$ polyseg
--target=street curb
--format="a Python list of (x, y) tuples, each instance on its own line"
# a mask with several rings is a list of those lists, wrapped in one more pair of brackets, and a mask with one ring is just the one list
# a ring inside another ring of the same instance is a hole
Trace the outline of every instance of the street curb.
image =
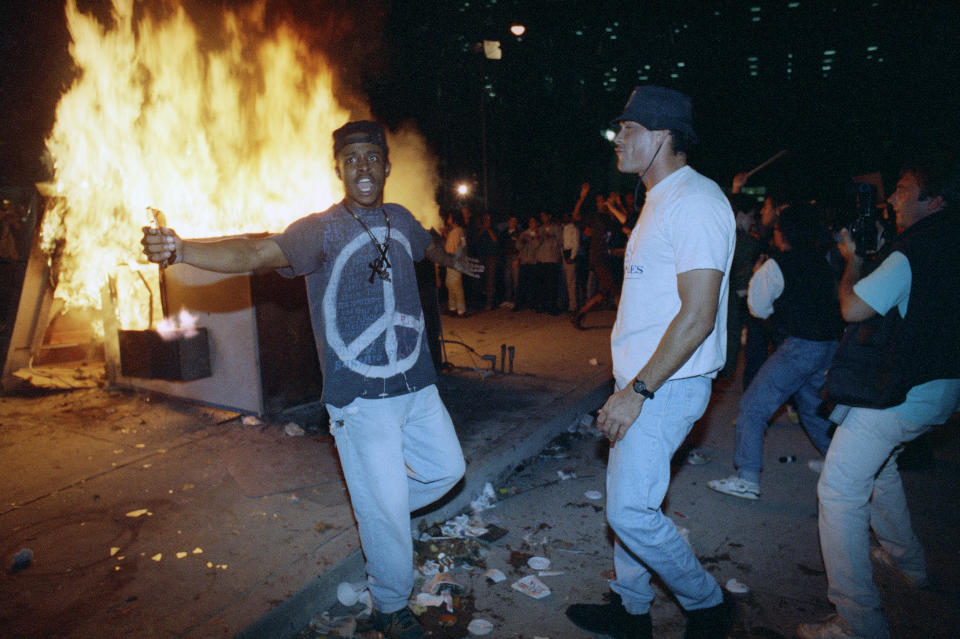
[[(577, 416), (597, 410), (610, 394), (612, 380), (608, 379), (570, 403), (562, 404), (552, 418), (536, 427), (529, 433), (516, 435), (517, 443), (486, 457), (482, 457), (469, 464), (465, 480), (457, 495), (441, 507), (411, 521), (412, 529), (424, 521), (430, 523), (446, 520), (468, 509), (471, 501), (481, 494), (486, 483), (496, 484), (508, 475), (517, 465), (539, 453), (551, 441), (566, 430)], [(336, 586), (343, 581), (354, 582), (363, 581), (364, 565), (361, 550), (356, 550), (299, 591), (288, 598), (236, 635), (236, 639), (293, 639), (306, 628), (317, 613), (333, 606), (336, 602)]]

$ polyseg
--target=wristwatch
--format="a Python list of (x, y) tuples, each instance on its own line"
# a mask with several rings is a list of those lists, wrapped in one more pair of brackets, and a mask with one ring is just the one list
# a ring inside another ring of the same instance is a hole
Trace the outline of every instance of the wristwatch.
[(632, 385), (633, 391), (641, 395), (650, 400), (654, 399), (654, 392), (648, 390), (644, 382), (638, 378), (634, 378)]

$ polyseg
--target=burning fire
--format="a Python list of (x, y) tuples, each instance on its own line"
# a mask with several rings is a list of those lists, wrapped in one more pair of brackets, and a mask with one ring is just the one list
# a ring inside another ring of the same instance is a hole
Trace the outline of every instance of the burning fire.
[[(113, 23), (107, 25), (79, 11), (75, 0), (66, 0), (66, 19), (72, 39), (70, 51), (77, 69), (76, 80), (57, 105), (56, 123), (46, 143), (54, 163), (55, 203), (46, 214), (42, 231), (45, 250), (51, 255), (58, 278), (55, 296), (69, 308), (100, 308), (101, 292), (109, 277), (117, 277), (118, 321), (123, 328), (148, 329), (151, 301), (158, 310), (157, 267), (146, 262), (140, 251), (141, 227), (151, 223), (146, 207), (162, 209), (169, 225), (186, 238), (281, 230), (294, 220), (342, 199), (342, 188), (333, 170), (331, 132), (351, 117), (333, 93), (332, 67), (288, 24), (269, 30), (265, 25), (265, 0), (222, 14), (215, 34), (207, 24), (202, 33), (183, 8), (168, 0), (156, 14), (131, 0), (112, 0)], [(435, 164), (418, 133), (403, 130), (390, 138), (392, 171), (385, 198), (405, 204), (427, 228), (438, 225)]]
[(181, 336), (187, 338), (195, 337), (198, 333), (197, 326), (197, 318), (191, 314), (185, 309), (181, 309), (176, 317), (168, 317), (159, 321), (156, 329), (157, 332), (164, 341), (171, 341)]

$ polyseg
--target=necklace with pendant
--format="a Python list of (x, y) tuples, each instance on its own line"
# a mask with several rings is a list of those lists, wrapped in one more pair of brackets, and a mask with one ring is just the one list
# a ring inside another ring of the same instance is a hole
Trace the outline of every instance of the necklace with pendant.
[(389, 216), (385, 209), (381, 208), (380, 210), (383, 214), (386, 222), (386, 234), (384, 242), (379, 242), (374, 234), (364, 221), (360, 217), (357, 213), (344, 203), (346, 209), (363, 228), (370, 238), (377, 253), (376, 259), (368, 264), (371, 271), (368, 281), (371, 285), (374, 281), (375, 276), (379, 276), (383, 281), (391, 281), (390, 275), (388, 270), (391, 266), (387, 258), (389, 246), (391, 229)]

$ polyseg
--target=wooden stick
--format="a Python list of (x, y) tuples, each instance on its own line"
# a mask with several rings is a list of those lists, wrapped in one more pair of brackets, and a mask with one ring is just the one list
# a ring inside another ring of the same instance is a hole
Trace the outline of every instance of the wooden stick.
[(785, 149), (779, 152), (751, 170), (746, 173), (747, 177), (751, 176), (755, 173), (776, 161), (787, 154), (787, 150)]

